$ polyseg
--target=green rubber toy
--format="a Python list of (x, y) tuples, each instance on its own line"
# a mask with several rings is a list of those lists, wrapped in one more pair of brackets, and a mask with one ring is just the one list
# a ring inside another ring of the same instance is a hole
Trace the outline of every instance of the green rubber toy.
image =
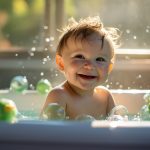
[(36, 90), (39, 91), (37, 92), (43, 95), (48, 93), (52, 88), (51, 83), (46, 79), (42, 79), (40, 80), (39, 80), (36, 86)]
[(12, 100), (4, 99), (0, 99), (0, 121), (5, 121), (9, 123), (14, 123), (16, 120), (17, 113), (17, 109), (15, 104)]

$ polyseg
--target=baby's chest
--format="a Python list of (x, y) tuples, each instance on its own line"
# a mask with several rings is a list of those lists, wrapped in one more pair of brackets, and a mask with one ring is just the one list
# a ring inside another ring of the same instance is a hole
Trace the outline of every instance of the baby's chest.
[(80, 115), (87, 114), (85, 115), (90, 115), (97, 118), (97, 117), (101, 115), (105, 115), (106, 113), (107, 106), (105, 102), (101, 101), (83, 100), (85, 101), (79, 100), (77, 101), (70, 101), (67, 105), (67, 109), (66, 109), (68, 116), (71, 116), (69, 117), (74, 118)]

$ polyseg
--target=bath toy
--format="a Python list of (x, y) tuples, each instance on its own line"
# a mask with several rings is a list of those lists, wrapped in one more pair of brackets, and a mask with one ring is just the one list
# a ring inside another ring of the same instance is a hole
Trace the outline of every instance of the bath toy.
[(39, 80), (36, 86), (36, 90), (41, 94), (47, 94), (52, 88), (51, 83), (46, 79), (42, 79), (40, 80)]
[(0, 99), (0, 121), (5, 121), (10, 123), (14, 123), (16, 120), (17, 112), (18, 112), (15, 104), (12, 100), (6, 99)]
[(50, 103), (47, 107), (44, 112), (44, 116), (43, 117), (49, 120), (65, 120), (66, 115), (65, 110), (62, 106), (57, 103)]
[(28, 89), (28, 82), (26, 77), (24, 76), (15, 76), (11, 81), (10, 86), (10, 90), (13, 91), (20, 93), (21, 93)]
[(78, 116), (74, 119), (76, 120), (81, 121), (94, 121), (96, 119), (94, 117), (90, 115), (83, 114)]

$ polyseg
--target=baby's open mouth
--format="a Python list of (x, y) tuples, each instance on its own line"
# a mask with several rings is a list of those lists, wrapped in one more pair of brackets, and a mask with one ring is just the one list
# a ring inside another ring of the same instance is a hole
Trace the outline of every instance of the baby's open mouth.
[(90, 75), (78, 74), (78, 76), (84, 79), (96, 79), (98, 77), (96, 76)]

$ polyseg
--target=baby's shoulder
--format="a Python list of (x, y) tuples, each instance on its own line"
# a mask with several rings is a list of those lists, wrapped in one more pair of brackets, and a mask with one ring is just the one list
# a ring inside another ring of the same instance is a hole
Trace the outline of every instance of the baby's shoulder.
[(63, 87), (59, 86), (58, 86), (54, 88), (49, 92), (48, 96), (52, 98), (53, 97), (59, 98), (63, 98), (65, 95), (65, 91)]
[(66, 97), (66, 93), (64, 89), (62, 88), (64, 87), (56, 87), (52, 89), (49, 93), (46, 100), (47, 100), (47, 103), (58, 103), (62, 105), (63, 106), (65, 106), (67, 98)]
[(97, 86), (95, 89), (96, 93), (99, 94), (103, 94), (101, 93), (109, 95), (110, 93), (110, 92), (106, 87), (102, 86)]

